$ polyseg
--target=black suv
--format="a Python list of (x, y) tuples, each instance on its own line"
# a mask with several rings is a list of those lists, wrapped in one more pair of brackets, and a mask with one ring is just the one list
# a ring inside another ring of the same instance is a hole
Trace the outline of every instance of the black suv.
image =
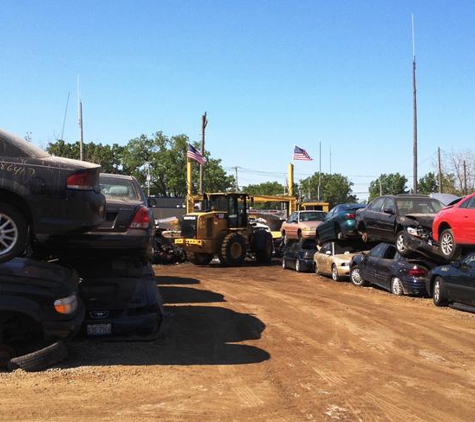
[(78, 286), (79, 278), (76, 272), (68, 268), (52, 263), (42, 262), (24, 258), (16, 258), (0, 265), (0, 367), (11, 369), (39, 370), (56, 363), (63, 359), (67, 354), (67, 343), (79, 330), (83, 321), (85, 312), (83, 304), (78, 295)]
[(86, 232), (97, 226), (103, 221), (104, 215), (105, 197), (100, 193), (99, 180), (100, 166), (92, 163), (52, 156), (23, 139), (0, 129), (0, 263), (21, 255), (29, 241), (41, 242), (53, 234), (68, 234)]

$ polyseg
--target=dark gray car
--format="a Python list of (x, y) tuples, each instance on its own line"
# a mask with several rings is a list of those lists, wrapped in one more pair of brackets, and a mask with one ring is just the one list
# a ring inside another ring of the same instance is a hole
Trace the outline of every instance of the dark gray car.
[(52, 235), (86, 232), (99, 225), (104, 220), (105, 198), (100, 192), (99, 180), (100, 166), (92, 163), (52, 156), (23, 139), (0, 129), (0, 264), (24, 253), (27, 243), (35, 241), (40, 243)]

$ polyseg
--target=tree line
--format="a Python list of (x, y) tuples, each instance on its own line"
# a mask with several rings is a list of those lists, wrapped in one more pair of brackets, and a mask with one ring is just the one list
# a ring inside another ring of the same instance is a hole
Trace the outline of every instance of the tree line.
[[(169, 137), (159, 131), (149, 137), (143, 134), (129, 141), (124, 147), (115, 143), (111, 145), (91, 142), (83, 145), (83, 160), (100, 164), (104, 173), (126, 174), (135, 176), (146, 192), (158, 197), (185, 197), (187, 192), (186, 179), (186, 167), (189, 138), (183, 134)], [(428, 194), (435, 192), (451, 193), (459, 196), (464, 195), (474, 190), (475, 180), (475, 156), (469, 150), (459, 153), (448, 153), (444, 159), (445, 166), (437, 165), (439, 171), (429, 172), (418, 180), (418, 193)], [(312, 176), (295, 183), (294, 190), (301, 200), (317, 199), (328, 203), (332, 206), (341, 203), (359, 202), (352, 190), (353, 183), (345, 175), (315, 172)], [(223, 169), (220, 159), (212, 158), (210, 152), (206, 151), (204, 155), (207, 160), (203, 173), (203, 188), (205, 192), (222, 192), (236, 190), (236, 180)], [(381, 174), (369, 184), (369, 201), (383, 194), (411, 193), (407, 186), (408, 179), (399, 173)], [(240, 190), (253, 195), (281, 195), (288, 192), (288, 187), (276, 182), (266, 182), (241, 187)], [(79, 159), (80, 142), (68, 143), (62, 140), (48, 143), (46, 149), (51, 155)], [(199, 174), (199, 165), (193, 165), (192, 192), (198, 192)], [(194, 142), (194, 146), (199, 149), (198, 143)]]

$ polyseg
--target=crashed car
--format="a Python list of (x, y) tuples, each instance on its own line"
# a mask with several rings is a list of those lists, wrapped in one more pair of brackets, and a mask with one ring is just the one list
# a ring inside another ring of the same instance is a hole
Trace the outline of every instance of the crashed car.
[(105, 197), (100, 193), (99, 178), (100, 166), (92, 163), (52, 156), (23, 139), (0, 129), (0, 264), (21, 255), (29, 243), (45, 241), (50, 235), (79, 233), (88, 231), (99, 225), (104, 219)]
[(412, 252), (418, 249), (421, 239), (424, 243), (426, 233), (424, 228), (431, 228), (432, 222), (436, 213), (444, 207), (443, 203), (436, 199), (423, 194), (400, 194), (398, 195), (386, 195), (379, 197), (374, 200), (366, 207), (358, 210), (356, 216), (357, 226), (362, 235), (363, 241), (381, 241), (395, 244), (399, 253), (403, 256), (407, 256)]
[(84, 306), (78, 295), (79, 276), (74, 270), (55, 264), (23, 258), (16, 258), (0, 265), (0, 368), (12, 370), (19, 368), (29, 371), (36, 371), (58, 363), (68, 355), (68, 341), (80, 330), (84, 317)]

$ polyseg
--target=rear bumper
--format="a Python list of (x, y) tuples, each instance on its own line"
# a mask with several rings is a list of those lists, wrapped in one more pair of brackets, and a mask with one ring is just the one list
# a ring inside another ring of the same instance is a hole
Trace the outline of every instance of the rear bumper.
[(412, 278), (402, 278), (401, 280), (405, 294), (409, 295), (413, 295), (422, 296), (428, 295), (426, 287), (426, 281), (424, 280), (416, 280)]

